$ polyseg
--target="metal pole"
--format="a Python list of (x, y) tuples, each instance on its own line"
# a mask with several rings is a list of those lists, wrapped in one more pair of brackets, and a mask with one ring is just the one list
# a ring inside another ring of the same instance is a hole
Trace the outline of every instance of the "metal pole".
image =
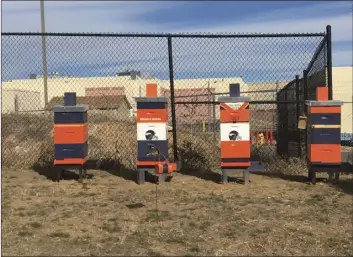
[(47, 66), (46, 49), (46, 45), (45, 30), (45, 26), (44, 7), (44, 1), (42, 0), (40, 1), (41, 17), (41, 23), (42, 41), (42, 48), (43, 66), (43, 72), (44, 90), (44, 94), (45, 108), (47, 108), (48, 104), (48, 97), (47, 78)]
[[(288, 104), (289, 103), (285, 104), (285, 109), (286, 107), (285, 114), (285, 120), (284, 124), (285, 132), (286, 138), (285, 136), (285, 141), (284, 145), (286, 146), (285, 153), (285, 154), (288, 158), (289, 152), (289, 136), (288, 119), (288, 114), (289, 116), (288, 109)], [(288, 93), (287, 95), (288, 90), (286, 88), (284, 91), (284, 100), (287, 101), (288, 99)]]
[(297, 75), (295, 76), (296, 96), (296, 102), (297, 100), (296, 107), (296, 116), (297, 124), (296, 129), (298, 134), (297, 135), (297, 140), (298, 148), (297, 146), (298, 153), (298, 157), (301, 157), (301, 134), (299, 128), (298, 130), (298, 125), (300, 113), (299, 96), (300, 90), (299, 86), (300, 87), (299, 75)]
[(332, 100), (333, 98), (333, 93), (332, 74), (332, 41), (331, 26), (329, 25), (327, 26), (326, 27), (326, 33), (327, 51), (327, 74), (328, 86), (329, 96), (329, 100)]
[[(209, 104), (207, 108), (208, 114), (208, 120), (207, 118), (208, 122), (208, 129), (210, 126), (211, 110), (211, 106)], [(208, 101), (211, 101), (211, 97), (210, 86), (210, 82), (208, 79), (207, 85), (208, 97)]]
[(170, 93), (171, 107), (172, 123), (173, 143), (173, 147), (174, 161), (178, 161), (177, 143), (176, 124), (175, 102), (174, 89), (174, 81), (173, 64), (172, 45), (172, 39), (169, 35), (168, 40), (168, 47), (169, 65), (170, 85)]
[[(216, 140), (216, 110), (215, 108), (217, 107), (215, 106), (217, 105), (213, 104), (213, 140)], [(215, 100), (215, 95), (213, 95), (213, 103), (216, 103), (215, 102), (216, 98)]]
[[(304, 91), (303, 89), (304, 95), (304, 101), (309, 100), (308, 97), (308, 72), (309, 71), (305, 70), (303, 72), (303, 79)], [(305, 114), (307, 114), (306, 109), (305, 107), (304, 110)]]
[[(303, 72), (303, 77), (304, 93), (304, 101), (309, 100), (308, 97), (308, 79), (308, 72), (309, 71), (305, 70)], [(307, 143), (308, 137), (306, 130), (305, 132), (305, 155), (307, 156), (308, 149), (307, 148)], [(304, 104), (304, 111), (306, 117), (307, 115), (307, 107), (305, 103)]]

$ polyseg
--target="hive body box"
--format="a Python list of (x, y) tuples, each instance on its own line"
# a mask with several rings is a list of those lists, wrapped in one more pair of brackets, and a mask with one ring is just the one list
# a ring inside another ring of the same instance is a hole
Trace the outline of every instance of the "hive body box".
[[(220, 103), (220, 119), (221, 159), (222, 179), (223, 183), (227, 183), (228, 179), (228, 171), (243, 170), (244, 176), (244, 182), (247, 183), (249, 179), (249, 173), (250, 169), (253, 164), (250, 160), (250, 156), (251, 148), (249, 118), (250, 118), (249, 105), (250, 97), (240, 97), (240, 88), (239, 84), (230, 84), (230, 97), (219, 97), (218, 100)], [(262, 171), (262, 167), (258, 167), (258, 171)], [(257, 171), (256, 168), (252, 171)]]
[(317, 101), (305, 101), (308, 109), (307, 130), (307, 152), (308, 174), (310, 180), (314, 183), (316, 182), (316, 172), (325, 171), (329, 173), (330, 182), (334, 173), (335, 175), (335, 180), (338, 181), (341, 164), (341, 141), (340, 137), (341, 133), (341, 107), (344, 103), (342, 101), (328, 100), (328, 87), (317, 87)]
[(67, 167), (78, 167), (80, 171), (80, 179), (82, 179), (82, 175), (86, 175), (86, 170), (85, 165), (88, 158), (88, 132), (87, 115), (88, 105), (76, 105), (76, 93), (64, 93), (64, 105), (56, 105), (53, 107), (54, 117), (54, 165), (57, 169), (58, 180), (60, 180), (62, 173), (62, 168)]
[[(146, 88), (147, 96), (136, 98), (137, 106), (137, 135), (138, 149), (136, 166), (138, 171), (138, 183), (141, 184), (145, 182), (145, 173), (155, 171), (155, 167), (159, 164), (163, 165), (169, 160), (168, 149), (168, 129), (167, 125), (168, 117), (168, 111), (167, 107), (168, 99), (165, 97), (157, 97), (157, 84), (147, 84)], [(165, 178), (166, 174), (164, 173), (159, 175), (159, 181), (162, 182)]]

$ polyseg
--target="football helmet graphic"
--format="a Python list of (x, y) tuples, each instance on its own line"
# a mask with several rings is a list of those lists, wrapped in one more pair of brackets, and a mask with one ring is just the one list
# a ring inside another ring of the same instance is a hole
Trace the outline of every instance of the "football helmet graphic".
[(238, 139), (239, 133), (236, 131), (234, 130), (229, 133), (229, 138), (230, 140), (234, 140)]
[(147, 140), (158, 140), (158, 136), (157, 138), (155, 131), (151, 130), (147, 130), (149, 131), (146, 131), (145, 136)]

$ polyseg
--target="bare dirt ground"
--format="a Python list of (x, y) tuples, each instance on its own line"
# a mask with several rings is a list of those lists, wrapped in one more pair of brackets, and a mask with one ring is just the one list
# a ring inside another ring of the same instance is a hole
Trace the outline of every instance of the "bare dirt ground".
[[(44, 256), (57, 255), (105, 255), (164, 256), (176, 255), (180, 256), (209, 255), (217, 256), (228, 255), (314, 255), (348, 256), (353, 254), (352, 235), (352, 209), (353, 179), (342, 175), (340, 185), (330, 186), (324, 182), (313, 185), (306, 183), (304, 177), (300, 175), (277, 176), (261, 175), (250, 175), (251, 183), (245, 186), (235, 181), (226, 185), (216, 183), (221, 178), (216, 174), (199, 174), (202, 178), (193, 175), (175, 174), (170, 182), (158, 185), (149, 182), (143, 185), (138, 185), (132, 180), (136, 178), (134, 173), (117, 173), (106, 171), (88, 170), (93, 176), (82, 184), (75, 180), (72, 174), (66, 174), (69, 178), (58, 183), (32, 170), (2, 170), (2, 255), (40, 255)], [(158, 187), (158, 212), (156, 212), (156, 187)]]

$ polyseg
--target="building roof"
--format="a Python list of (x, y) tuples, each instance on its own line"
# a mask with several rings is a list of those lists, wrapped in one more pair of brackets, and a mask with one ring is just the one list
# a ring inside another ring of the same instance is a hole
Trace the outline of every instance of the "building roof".
[[(87, 104), (89, 105), (89, 109), (115, 109), (117, 108), (123, 103), (127, 104), (130, 109), (132, 108), (131, 105), (127, 99), (125, 95), (104, 95), (102, 96), (80, 96), (76, 98), (76, 103), (79, 104)], [(51, 108), (57, 104), (63, 104), (64, 102), (64, 97), (53, 97), (48, 104), (50, 109)]]

